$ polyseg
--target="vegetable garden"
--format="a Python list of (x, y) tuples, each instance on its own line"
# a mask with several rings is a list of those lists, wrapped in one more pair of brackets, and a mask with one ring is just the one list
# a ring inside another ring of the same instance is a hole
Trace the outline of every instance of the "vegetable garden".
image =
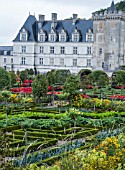
[[(44, 75), (38, 75), (34, 81), (30, 80), (25, 81), (17, 87), (10, 88), (10, 91), (2, 90), (0, 94), (0, 154), (1, 152), (0, 161), (0, 169), (25, 170), (50, 170), (54, 169), (61, 170), (76, 169), (81, 170), (98, 169), (103, 170), (101, 169), (109, 170), (114, 168), (119, 170), (124, 169), (125, 151), (124, 139), (125, 131), (125, 90), (124, 85), (118, 85), (112, 88), (111, 86), (105, 84), (105, 87), (102, 87), (102, 83), (99, 79), (97, 84), (84, 84), (85, 78), (83, 82), (84, 86), (81, 92), (81, 82), (74, 76), (70, 76), (63, 85), (57, 84), (49, 86)], [(50, 74), (48, 78), (52, 78)]]

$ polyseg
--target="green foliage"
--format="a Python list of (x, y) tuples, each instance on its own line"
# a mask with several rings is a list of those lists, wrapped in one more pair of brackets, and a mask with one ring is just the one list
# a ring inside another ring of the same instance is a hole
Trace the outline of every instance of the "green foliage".
[(34, 72), (32, 68), (28, 69), (26, 69), (28, 73), (28, 75), (34, 75)]
[(103, 86), (107, 85), (109, 83), (109, 79), (107, 74), (103, 71), (101, 70), (96, 70), (98, 71), (93, 71), (90, 75), (89, 73), (89, 78), (92, 83), (102, 87)]
[(40, 97), (42, 97), (46, 96), (46, 93), (48, 89), (48, 83), (45, 76), (43, 75), (37, 75), (34, 81), (33, 82), (32, 86), (33, 88), (33, 94), (36, 101), (38, 101), (39, 104), (40, 101)]
[(24, 80), (28, 79), (28, 71), (26, 70), (22, 70), (20, 73), (20, 78), (23, 83), (24, 81)]
[(125, 0), (118, 2), (116, 5), (117, 10), (120, 10), (125, 12)]
[(57, 70), (56, 73), (55, 77), (56, 75), (56, 83), (64, 84), (68, 76), (72, 75), (71, 74), (69, 70)]
[(0, 67), (0, 90), (4, 89), (8, 89), (9, 88), (11, 83), (11, 79), (9, 74), (5, 69)]
[(46, 77), (49, 85), (52, 85), (56, 83), (56, 72), (53, 68), (51, 71), (47, 72), (47, 73)]
[(92, 73), (92, 71), (88, 69), (83, 69), (79, 71), (77, 75), (78, 76), (79, 76), (81, 81), (84, 82), (85, 78), (91, 73)]
[(124, 86), (125, 82), (125, 71), (121, 70), (120, 70), (116, 72), (115, 71), (116, 77), (115, 78), (115, 82), (120, 83), (118, 84), (123, 84)]
[(11, 71), (12, 72), (9, 72), (10, 77), (11, 81), (11, 86), (13, 86), (16, 82), (16, 74), (15, 73)]
[[(123, 0), (115, 4), (117, 10), (119, 10), (125, 12), (125, 0)], [(107, 9), (101, 9), (95, 12), (99, 12), (97, 13), (102, 12), (103, 12), (109, 8), (105, 8)]]
[(78, 94), (80, 92), (78, 91), (81, 86), (80, 80), (79, 80), (77, 76), (69, 76), (66, 80), (66, 81), (63, 87), (63, 92), (69, 93), (70, 102), (74, 97), (74, 96)]

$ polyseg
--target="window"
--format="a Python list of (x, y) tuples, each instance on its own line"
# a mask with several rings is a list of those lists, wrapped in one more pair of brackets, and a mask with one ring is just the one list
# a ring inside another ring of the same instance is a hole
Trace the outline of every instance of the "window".
[(26, 46), (22, 46), (22, 53), (26, 53)]
[(91, 59), (87, 59), (87, 66), (90, 67), (91, 67)]
[(6, 58), (4, 58), (4, 63), (6, 63)]
[(98, 35), (98, 42), (103, 42), (104, 41), (103, 38), (104, 40), (103, 35)]
[(22, 57), (22, 61), (21, 64), (24, 65), (26, 64), (26, 58), (24, 57)]
[(60, 37), (60, 41), (63, 42), (67, 41), (66, 40), (66, 35), (61, 35)]
[(4, 55), (7, 55), (7, 51), (4, 51)]
[(99, 51), (99, 55), (103, 54), (102, 53), (102, 48), (100, 48)]
[(79, 35), (78, 34), (74, 34), (73, 36), (73, 40), (74, 42), (78, 42), (79, 40)]
[(50, 65), (52, 65), (53, 67), (54, 63), (54, 58), (50, 58)]
[(26, 33), (22, 33), (21, 40), (22, 41), (26, 41), (27, 39), (27, 34)]
[(50, 54), (54, 54), (54, 47), (52, 45), (50, 48)]
[(23, 28), (20, 33), (20, 41), (27, 41), (28, 35), (28, 33), (26, 29), (24, 28)]
[(43, 58), (39, 58), (39, 65), (43, 65)]
[(92, 42), (92, 35), (90, 34), (88, 34), (87, 39), (88, 42)]
[(73, 59), (73, 66), (77, 66), (77, 59)]
[(60, 66), (64, 66), (64, 59), (62, 57), (60, 60)]
[(104, 68), (104, 62), (102, 62), (102, 68)]
[(10, 55), (13, 55), (13, 51), (12, 52), (11, 50)]
[(91, 47), (87, 47), (87, 54), (91, 54)]
[(50, 41), (53, 42), (55, 41), (55, 35), (50, 35)]
[(46, 41), (45, 40), (45, 35), (41, 35), (40, 33), (39, 37), (39, 41), (42, 42)]
[(13, 63), (13, 58), (11, 58), (11, 63)]
[(77, 47), (73, 47), (73, 54), (77, 54)]
[(44, 47), (42, 46), (40, 46), (40, 53), (44, 53)]
[(60, 54), (65, 54), (65, 47), (61, 47), (60, 50)]

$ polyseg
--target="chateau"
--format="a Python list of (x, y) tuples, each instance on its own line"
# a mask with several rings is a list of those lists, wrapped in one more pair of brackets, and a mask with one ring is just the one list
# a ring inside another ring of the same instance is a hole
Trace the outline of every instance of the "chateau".
[(4, 67), (6, 70), (10, 71), (12, 70), (16, 72), (18, 70), (20, 71), (28, 68), (28, 69), (32, 68), (34, 71), (42, 73), (49, 71), (52, 69), (69, 69), (73, 73), (78, 73), (82, 69), (103, 70), (109, 73), (119, 69), (120, 66), (125, 65), (125, 14), (121, 11), (117, 11), (114, 4), (114, 1), (112, 1), (111, 5), (108, 9), (103, 12), (96, 12), (92, 14), (92, 18), (88, 20), (84, 19), (79, 19), (77, 14), (73, 14), (73, 16), (71, 19), (63, 20), (57, 20), (57, 13), (52, 13), (51, 20), (49, 21), (45, 20), (45, 15), (39, 15), (38, 21), (35, 16), (29, 15), (27, 19), (17, 35), (13, 41), (13, 47), (0, 47), (0, 67)]

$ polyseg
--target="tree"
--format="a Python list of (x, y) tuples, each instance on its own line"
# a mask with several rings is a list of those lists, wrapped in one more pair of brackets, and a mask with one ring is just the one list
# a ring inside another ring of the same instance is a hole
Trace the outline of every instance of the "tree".
[(103, 86), (107, 85), (109, 83), (109, 79), (107, 74), (103, 71), (101, 70), (96, 70), (98, 71), (93, 71), (90, 75), (89, 73), (89, 78), (92, 83), (102, 87)]
[(66, 81), (63, 87), (63, 92), (69, 93), (69, 99), (70, 103), (72, 98), (73, 100), (74, 96), (75, 96), (80, 92), (78, 91), (81, 86), (81, 84), (79, 78), (76, 76), (71, 76), (73, 75), (69, 76), (66, 80)]
[(5, 69), (0, 67), (0, 90), (5, 89), (11, 88), (10, 87), (11, 81), (10, 77), (9, 72), (8, 73)]
[(55, 74), (56, 78), (55, 76), (55, 82), (60, 84), (64, 84), (66, 81), (67, 77), (71, 75), (70, 71), (68, 70), (57, 70)]
[(89, 74), (93, 72), (92, 71), (88, 69), (83, 69), (78, 72), (78, 76), (79, 76), (81, 81), (84, 82), (84, 78), (85, 80), (87, 76), (88, 77)]
[(24, 81), (24, 80), (28, 79), (28, 71), (26, 70), (24, 70), (20, 72), (20, 78), (23, 83)]
[(54, 69), (48, 72), (47, 73), (46, 77), (49, 85), (53, 85), (56, 83), (55, 79), (56, 81), (56, 71)]
[(45, 96), (47, 92), (48, 88), (48, 83), (46, 77), (43, 75), (37, 75), (35, 79), (32, 84), (33, 89), (33, 93), (35, 101), (39, 103), (40, 102), (40, 98)]
[(10, 72), (9, 73), (11, 81), (11, 86), (13, 86), (16, 82), (16, 74), (12, 71)]
[(115, 71), (116, 77), (115, 78), (115, 82), (119, 83), (120, 84), (125, 85), (125, 71), (121, 70), (120, 70), (116, 72)]

